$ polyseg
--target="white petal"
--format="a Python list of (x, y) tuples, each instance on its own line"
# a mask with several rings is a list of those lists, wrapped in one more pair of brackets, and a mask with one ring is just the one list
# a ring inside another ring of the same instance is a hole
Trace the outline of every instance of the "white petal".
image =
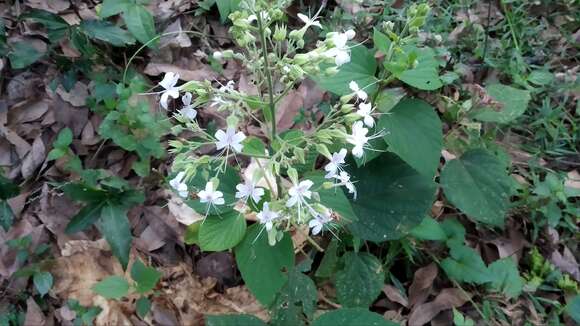
[(214, 200), (213, 199), (213, 204), (216, 205), (223, 205), (225, 202), (226, 201), (222, 198), (218, 198)]
[(232, 141), (236, 143), (239, 143), (246, 139), (245, 133), (239, 132), (232, 137)]
[(169, 94), (167, 92), (163, 92), (161, 95), (160, 101), (160, 105), (165, 109), (169, 108), (168, 107), (168, 100)]
[(159, 85), (166, 89), (169, 89), (175, 86), (179, 79), (179, 74), (171, 72), (167, 72), (159, 83)]
[(306, 24), (309, 24), (310, 19), (306, 15), (299, 13), (297, 15), (300, 20)]
[(190, 92), (186, 92), (182, 97), (182, 102), (184, 106), (189, 106), (191, 103), (192, 98), (192, 94)]
[(233, 143), (229, 145), (233, 148), (234, 151), (238, 152), (238, 153), (242, 151), (243, 147), (243, 145), (239, 143)]
[(356, 35), (356, 32), (353, 30), (351, 29), (347, 31), (346, 30), (345, 34), (348, 40), (352, 40)]
[(335, 58), (335, 62), (336, 66), (342, 66), (342, 65), (347, 63), (350, 62), (350, 54), (346, 51), (339, 51), (336, 56)]
[(358, 84), (354, 81), (350, 81), (349, 86), (350, 89), (354, 92), (358, 92), (360, 88), (359, 88)]
[(287, 207), (291, 207), (295, 205), (298, 201), (298, 197), (296, 196), (294, 196), (289, 198), (286, 204)]
[(364, 118), (364, 122), (367, 126), (372, 128), (374, 125), (374, 120), (372, 116), (370, 115), (366, 115)]
[(310, 24), (313, 26), (317, 26), (316, 27), (322, 28), (322, 24), (321, 26), (320, 22), (316, 21), (314, 21)]
[(353, 156), (358, 157), (356, 158), (361, 158), (363, 155), (363, 146), (361, 145), (357, 145), (353, 147), (352, 152)]

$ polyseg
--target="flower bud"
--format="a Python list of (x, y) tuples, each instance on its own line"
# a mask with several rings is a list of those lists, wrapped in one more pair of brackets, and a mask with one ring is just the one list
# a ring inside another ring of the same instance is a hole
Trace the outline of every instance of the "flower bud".
[(338, 73), (339, 72), (339, 68), (336, 66), (332, 66), (325, 69), (325, 74), (331, 76), (332, 76)]
[(285, 40), (287, 35), (287, 30), (286, 25), (276, 25), (275, 30), (273, 37), (274, 40), (278, 42), (281, 42)]
[(345, 121), (349, 124), (353, 123), (361, 119), (361, 116), (359, 114), (355, 113), (349, 113), (344, 117)]
[(288, 168), (287, 173), (290, 179), (294, 184), (298, 184), (298, 174), (296, 169), (292, 168)]
[(316, 149), (318, 152), (320, 154), (324, 156), (329, 159), (331, 159), (332, 156), (326, 145), (322, 144), (316, 144)]
[(344, 95), (340, 97), (340, 102), (343, 103), (347, 103), (351, 101), (353, 99), (354, 95), (353, 93), (345, 95)]
[(324, 182), (322, 186), (323, 186), (323, 189), (330, 189), (334, 188), (334, 184), (331, 182)]
[(354, 109), (354, 105), (352, 104), (345, 104), (341, 106), (341, 112), (347, 114), (353, 111)]
[(222, 60), (223, 58), (223, 53), (219, 51), (215, 51), (213, 54), (213, 58), (217, 60)]

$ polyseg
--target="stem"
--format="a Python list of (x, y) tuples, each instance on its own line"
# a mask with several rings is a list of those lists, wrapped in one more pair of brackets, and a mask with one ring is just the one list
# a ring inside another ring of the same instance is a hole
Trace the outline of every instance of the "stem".
[(262, 52), (264, 60), (264, 66), (268, 87), (269, 104), (272, 121), (271, 132), (271, 140), (273, 141), (276, 137), (276, 122), (275, 105), (273, 93), (273, 88), (272, 77), (270, 71), (268, 56), (266, 40), (264, 31), (264, 27), (262, 23), (261, 12), (257, 12), (257, 19), (259, 30), (260, 35)]

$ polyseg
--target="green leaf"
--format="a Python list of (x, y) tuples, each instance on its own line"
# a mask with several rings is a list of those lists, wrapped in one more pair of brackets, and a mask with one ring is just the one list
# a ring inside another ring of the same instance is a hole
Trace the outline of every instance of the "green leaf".
[(62, 188), (66, 196), (76, 201), (80, 201), (89, 203), (100, 202), (106, 200), (107, 196), (107, 192), (102, 190), (91, 187), (84, 184), (78, 183), (66, 183)]
[(48, 153), (47, 160), (48, 161), (50, 161), (58, 159), (62, 157), (67, 154), (67, 151), (61, 148), (54, 148)]
[(106, 202), (95, 202), (87, 205), (82, 208), (70, 221), (66, 226), (65, 233), (71, 234), (85, 230), (95, 223), (99, 219), (101, 215), (101, 210)]
[(415, 52), (417, 56), (416, 60), (418, 61), (417, 65), (414, 68), (405, 70), (401, 73), (395, 73), (395, 75), (398, 79), (411, 86), (421, 90), (435, 90), (443, 86), (443, 85), (439, 77), (438, 68), (438, 64), (436, 59), (436, 55), (433, 49), (429, 48), (417, 48), (413, 46), (408, 46), (403, 49), (407, 53)]
[(220, 14), (220, 19), (223, 24), (231, 13), (235, 11), (238, 10), (239, 6), (240, 0), (215, 0), (216, 3)]
[(351, 201), (352, 208), (358, 218), (358, 222), (347, 225), (353, 234), (363, 239), (377, 242), (401, 238), (413, 228), (421, 223), (424, 217), (431, 207), (436, 189), (436, 185), (430, 178), (420, 174), (392, 153), (385, 153), (378, 158), (369, 163), (362, 168), (351, 170), (352, 180), (360, 180), (356, 185), (360, 196)]
[(268, 245), (267, 232), (261, 232), (263, 227), (257, 224), (255, 224), (249, 228), (243, 240), (235, 249), (236, 262), (241, 273), (243, 279), (250, 290), (263, 305), (268, 306), (275, 300), (277, 294), (287, 281), (288, 277), (287, 273), (294, 265), (294, 253), (293, 244), (289, 234), (285, 233), (282, 239), (273, 246)]
[(399, 87), (397, 88), (392, 88), (381, 91), (377, 97), (376, 104), (377, 109), (381, 112), (386, 113), (390, 112), (406, 95), (405, 90)]
[(45, 272), (38, 272), (33, 275), (33, 282), (35, 286), (35, 287), (41, 296), (41, 297), (48, 293), (53, 284), (53, 277), (51, 273), (49, 272), (43, 271)]
[(390, 46), (391, 46), (391, 41), (388, 36), (381, 32), (376, 28), (374, 28), (373, 31), (373, 43), (375, 48), (380, 51), (384, 54), (388, 54)]
[[(311, 76), (318, 84), (323, 89), (338, 95), (344, 95), (352, 93), (349, 87), (350, 81), (355, 81), (361, 89), (363, 89), (370, 94), (374, 92), (377, 88), (376, 84), (377, 80), (375, 76), (377, 65), (373, 52), (361, 45), (351, 48), (351, 62), (341, 65), (338, 73), (330, 76), (316, 75), (318, 76)], [(322, 72), (327, 66), (323, 66), (320, 67)]]
[(335, 273), (339, 259), (337, 254), (338, 244), (338, 240), (335, 238), (333, 238), (330, 243), (325, 250), (324, 255), (317, 270), (315, 274), (316, 277), (324, 278), (328, 278), (332, 277)]
[(119, 299), (127, 295), (129, 291), (130, 286), (128, 282), (123, 276), (110, 276), (95, 284), (92, 288), (93, 291), (107, 299)]
[(380, 294), (384, 284), (384, 272), (381, 262), (374, 256), (368, 253), (363, 253), (347, 252), (343, 257), (344, 265), (344, 269), (338, 272), (337, 271), (335, 284), (336, 288), (338, 301), (345, 307), (369, 307)]
[(58, 148), (68, 148), (71, 143), (72, 143), (73, 139), (73, 134), (70, 128), (66, 127), (61, 130), (53, 143), (53, 147)]
[(483, 284), (489, 282), (492, 278), (485, 264), (478, 253), (471, 248), (459, 243), (452, 243), (450, 252), (451, 258), (444, 259), (441, 263), (442, 268), (450, 278), (460, 282), (479, 284)]
[(263, 326), (267, 326), (267, 324), (258, 318), (251, 315), (207, 315), (205, 326)]
[(153, 39), (156, 35), (154, 20), (151, 14), (144, 6), (140, 5), (133, 5), (128, 7), (128, 9), (124, 11), (122, 16), (126, 24), (128, 29), (138, 41), (144, 44), (148, 42)]
[(118, 14), (127, 10), (131, 5), (131, 1), (127, 0), (104, 0), (102, 4), (98, 13), (101, 18), (106, 18)]
[(54, 30), (65, 29), (69, 27), (69, 24), (61, 17), (57, 15), (47, 11), (38, 9), (30, 9), (24, 14), (19, 18), (26, 19), (30, 19), (45, 26), (48, 30)]
[(136, 290), (138, 293), (143, 294), (152, 290), (155, 286), (163, 274), (155, 269), (156, 268), (145, 266), (140, 260), (136, 260), (133, 264), (131, 270), (131, 278), (137, 283)]
[(14, 218), (14, 214), (9, 204), (4, 200), (0, 200), (0, 225), (5, 231), (9, 230), (13, 223)]
[(330, 180), (324, 178), (324, 175), (320, 173), (314, 173), (308, 174), (305, 177), (314, 183), (314, 189), (319, 188), (317, 191), (320, 198), (320, 203), (338, 213), (340, 217), (349, 222), (356, 222), (358, 219), (352, 208), (351, 204), (344, 192), (340, 187), (328, 189), (322, 187), (323, 183)]
[(12, 44), (12, 49), (7, 55), (10, 60), (11, 66), (14, 69), (21, 69), (26, 67), (32, 64), (42, 57), (45, 54), (40, 52), (28, 42), (17, 42)]
[(233, 211), (220, 216), (208, 216), (199, 228), (199, 237), (198, 239), (201, 250), (206, 251), (223, 251), (235, 247), (244, 237), (247, 228), (244, 216), (236, 211)]
[(146, 297), (140, 297), (136, 302), (136, 311), (139, 317), (141, 318), (145, 318), (149, 312), (151, 307), (151, 301)]
[(393, 322), (385, 320), (383, 316), (376, 313), (371, 312), (366, 309), (360, 308), (340, 308), (342, 309), (333, 310), (322, 315), (311, 324), (313, 326), (350, 326), (354, 325), (377, 326), (397, 326), (397, 324)]
[(127, 44), (134, 44), (135, 40), (127, 31), (120, 28), (106, 21), (88, 20), (83, 20), (79, 26), (84, 33), (91, 38), (109, 43), (114, 46), (123, 46)]
[(495, 226), (503, 226), (506, 212), (508, 208), (511, 182), (505, 167), (496, 157), (485, 150), (475, 149), (465, 153), (459, 158), (450, 161), (446, 164), (441, 173), (441, 184), (447, 199), (464, 213), (475, 220)]
[(515, 298), (519, 296), (523, 289), (524, 283), (518, 271), (517, 266), (511, 258), (507, 257), (496, 261), (489, 265), (489, 272), (492, 278), (491, 283), (492, 288), (505, 294), (509, 298)]
[(184, 236), (184, 242), (189, 245), (198, 244), (199, 242), (199, 229), (203, 221), (198, 221), (194, 223), (187, 226)]
[(418, 239), (423, 240), (441, 241), (445, 241), (448, 237), (446, 233), (436, 220), (430, 217), (425, 217), (421, 223), (410, 231), (410, 235)]
[(437, 114), (429, 104), (421, 100), (415, 99), (407, 99), (402, 101), (397, 105), (387, 114), (382, 114), (378, 122), (378, 128), (386, 131), (384, 139), (389, 146), (389, 150), (395, 153), (400, 157), (408, 164), (419, 172), (430, 178), (434, 176), (438, 168), (443, 144), (442, 124)]
[(20, 191), (18, 186), (11, 181), (0, 174), (0, 199), (6, 200), (16, 196), (18, 195)]
[(566, 313), (577, 323), (580, 323), (580, 295), (575, 295), (567, 305), (565, 309)]
[(244, 140), (242, 152), (251, 155), (261, 155), (261, 156), (265, 155), (265, 145), (259, 138), (251, 136)]
[(553, 80), (554, 79), (554, 75), (548, 71), (547, 71), (536, 70), (531, 72), (527, 79), (528, 81), (541, 86), (550, 84)]
[(487, 94), (497, 101), (501, 104), (501, 108), (486, 108), (476, 111), (474, 118), (486, 122), (508, 123), (512, 121), (523, 114), (526, 110), (531, 97), (529, 91), (517, 89), (510, 86), (499, 84), (496, 84), (486, 87)]
[(98, 224), (100, 230), (109, 244), (113, 253), (119, 260), (124, 269), (126, 269), (129, 261), (129, 254), (132, 240), (132, 236), (128, 219), (127, 218), (125, 209), (117, 205), (106, 204), (101, 211), (101, 217)]
[(315, 311), (317, 300), (317, 291), (316, 286), (312, 280), (307, 276), (299, 271), (294, 267), (289, 274), (288, 282), (282, 289), (273, 307), (271, 325), (304, 325), (304, 319), (311, 319)]

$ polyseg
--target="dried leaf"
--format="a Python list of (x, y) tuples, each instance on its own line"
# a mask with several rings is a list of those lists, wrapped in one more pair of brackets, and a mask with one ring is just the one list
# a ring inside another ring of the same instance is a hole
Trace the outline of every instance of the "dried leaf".
[(47, 320), (41, 309), (35, 301), (33, 297), (29, 297), (26, 301), (27, 308), (24, 322), (24, 326), (41, 326), (46, 325)]
[(391, 285), (388, 284), (383, 287), (383, 291), (389, 300), (400, 304), (405, 307), (409, 307), (408, 306), (409, 303), (407, 298), (403, 295), (399, 289)]
[(419, 269), (415, 272), (413, 282), (409, 289), (409, 299), (408, 297), (409, 307), (411, 307), (423, 303), (427, 298), (434, 281), (438, 274), (438, 269), (436, 263), (432, 263), (428, 265)]
[(163, 74), (167, 72), (171, 72), (178, 73), (181, 79), (188, 81), (195, 80), (199, 81), (208, 80), (213, 80), (217, 78), (217, 73), (207, 66), (204, 66), (198, 69), (191, 70), (184, 68), (179, 67), (175, 65), (170, 64), (154, 63), (148, 63), (144, 70), (144, 73), (151, 76), (158, 76)]
[(28, 102), (23, 102), (11, 108), (8, 113), (8, 124), (13, 125), (30, 122), (38, 120), (49, 110), (50, 101), (46, 100), (42, 100), (40, 101)]
[(43, 163), (46, 156), (46, 149), (43, 141), (41, 136), (38, 136), (34, 141), (32, 145), (31, 150), (23, 160), (22, 164), (21, 171), (23, 178), (28, 178), (33, 175), (36, 169)]
[(573, 254), (567, 246), (564, 247), (562, 254), (560, 252), (556, 251), (553, 252), (550, 258), (550, 262), (563, 272), (570, 274), (577, 282), (580, 282), (580, 270), (579, 265), (575, 258)]
[(71, 90), (67, 92), (62, 85), (59, 85), (56, 90), (56, 92), (62, 99), (70, 104), (75, 107), (81, 107), (86, 104), (86, 100), (89, 94), (87, 85), (79, 81), (77, 81)]
[(466, 303), (470, 299), (470, 295), (466, 294), (462, 290), (454, 288), (446, 288), (441, 291), (433, 301), (416, 306), (412, 311), (410, 315), (408, 325), (419, 326), (426, 324), (434, 318), (434, 317), (442, 311), (459, 307)]
[(162, 34), (172, 33), (169, 35), (165, 35), (160, 38), (159, 48), (163, 48), (168, 46), (172, 46), (184, 48), (190, 47), (192, 44), (190, 39), (185, 32), (184, 34), (181, 25), (181, 20), (182, 19), (178, 18), (165, 29)]

